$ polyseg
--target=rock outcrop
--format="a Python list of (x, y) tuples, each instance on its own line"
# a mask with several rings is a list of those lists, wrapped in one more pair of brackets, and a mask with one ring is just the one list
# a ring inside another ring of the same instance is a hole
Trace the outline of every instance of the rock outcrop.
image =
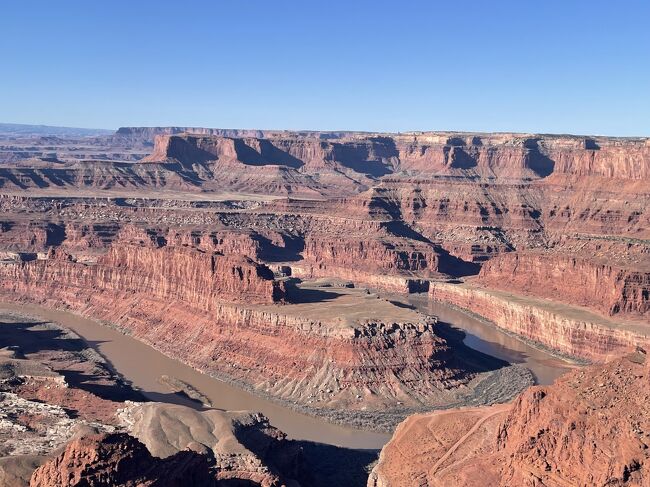
[(398, 427), (391, 441), (385, 446), (368, 482), (368, 487), (392, 487), (405, 485), (522, 486), (556, 487), (563, 486), (641, 486), (650, 483), (650, 401), (650, 368), (644, 351), (602, 365), (577, 370), (559, 379), (552, 385), (531, 387), (512, 404), (471, 409), (437, 412), (410, 417)]
[(497, 439), (498, 454), (506, 459), (501, 482), (506, 485), (527, 484), (538, 478), (545, 484), (564, 481), (576, 485), (644, 485), (650, 482), (650, 452), (650, 413), (648, 406), (650, 398), (648, 361), (645, 353), (638, 352), (631, 356), (611, 362), (602, 367), (577, 371), (548, 387), (535, 387), (521, 395), (501, 425)]
[(650, 347), (647, 323), (614, 321), (595, 314), (586, 309), (560, 304), (556, 302), (519, 295), (468, 284), (432, 283), (429, 292), (430, 299), (451, 304), (484, 318), (500, 328), (564, 354), (598, 361), (602, 361), (633, 350), (638, 346)]
[[(404, 392), (380, 384), (394, 382), (401, 366), (416, 376), (431, 355), (440, 358), (437, 337), (408, 332), (399, 347), (369, 344), (348, 336), (350, 332), (317, 315), (295, 317), (290, 309), (257, 309), (249, 305), (279, 301), (286, 290), (259, 261), (290, 275), (303, 278), (337, 277), (383, 290), (411, 292), (437, 288), (436, 297), (483, 315), (503, 328), (567, 353), (598, 360), (642, 342), (649, 300), (647, 294), (645, 196), (642, 184), (631, 178), (606, 189), (599, 175), (596, 182), (546, 183), (549, 177), (517, 179), (498, 172), (507, 159), (489, 166), (494, 179), (461, 172), (455, 175), (389, 174), (381, 177), (381, 184), (359, 195), (323, 200), (286, 199), (265, 203), (249, 199), (222, 202), (130, 197), (110, 199), (7, 196), (0, 199), (0, 208), (4, 211), (0, 247), (4, 251), (1, 286), (7, 291), (56, 306), (67, 305), (88, 315), (117, 323), (142, 339), (193, 364), (289, 400), (324, 402), (327, 389), (337, 398), (336, 373), (350, 378), (349, 383), (366, 384), (360, 376), (385, 361), (379, 349), (403, 354), (398, 367), (382, 367), (367, 389), (350, 387), (340, 397), (346, 403), (359, 404), (355, 396), (376, 401), (371, 394), (387, 392), (395, 403)], [(515, 320), (505, 310), (515, 308), (498, 299), (459, 298), (459, 293), (431, 280), (457, 278), (478, 272), (481, 265), (485, 268), (476, 280), (488, 291), (502, 289), (531, 299)], [(345, 143), (345, 139), (320, 141), (286, 135), (272, 147), (288, 149), (291, 140), (300, 139), (293, 155), (307, 158), (308, 147)], [(545, 305), (534, 311), (536, 295), (570, 307), (587, 306), (587, 313), (565, 319)], [(203, 351), (198, 357), (190, 350), (172, 350), (168, 343), (184, 334), (195, 336), (188, 323), (203, 324), (196, 342), (187, 342)], [(301, 342), (327, 351), (323, 356), (306, 358)], [(264, 142), (255, 147), (259, 157), (281, 157)], [(178, 139), (201, 140), (220, 145), (225, 137), (182, 136)], [(304, 380), (319, 394), (301, 394), (295, 387)], [(345, 360), (335, 360), (334, 346), (348, 351)], [(267, 167), (231, 160), (255, 172)], [(133, 307), (126, 313), (117, 313), (115, 301)], [(458, 142), (432, 138), (430, 142), (457, 147)], [(555, 278), (565, 268), (570, 286)], [(318, 372), (330, 358), (333, 364), (324, 375)], [(583, 210), (593, 200), (599, 206), (592, 213)], [(48, 280), (60, 284), (54, 288), (36, 284)], [(363, 350), (366, 346), (377, 348), (371, 359)], [(534, 267), (555, 262), (555, 271)], [(422, 335), (434, 345), (422, 349)], [(278, 368), (262, 366), (271, 357)], [(241, 365), (238, 369), (227, 364), (225, 357)], [(598, 286), (601, 277), (614, 289)], [(273, 350), (259, 343), (273, 343), (280, 342)], [(507, 143), (495, 141), (489, 144), (511, 148)], [(515, 263), (522, 272), (506, 270)], [(54, 249), (53, 259), (40, 260)], [(317, 383), (305, 377), (326, 377)], [(516, 143), (515, 151), (530, 150)], [(245, 330), (236, 336), (227, 330)], [(436, 367), (446, 361), (435, 358)]]
[(32, 485), (215, 485), (218, 479), (226, 485), (252, 483), (265, 487), (284, 485), (299, 486), (294, 479), (304, 475), (300, 444), (286, 439), (285, 434), (271, 426), (266, 418), (258, 413), (211, 410), (198, 411), (186, 406), (148, 402), (110, 369), (105, 360), (76, 335), (57, 325), (16, 314), (6, 303), (0, 313), (0, 484), (9, 487), (25, 487), (32, 480)]
[(286, 439), (286, 435), (269, 424), (269, 420), (259, 413), (241, 412), (227, 412), (215, 410), (197, 411), (184, 406), (158, 403), (127, 403), (120, 415), (129, 433), (141, 441), (154, 456), (173, 462), (176, 456), (190, 450), (200, 453), (209, 459), (213, 476), (219, 481), (227, 482), (272, 487), (283, 485), (299, 486), (298, 479), (302, 474), (302, 451), (299, 444)]
[(297, 137), (293, 134), (267, 133), (263, 138), (188, 134), (159, 136), (149, 161), (174, 160), (185, 164), (214, 160), (237, 161), (244, 164), (259, 165), (273, 164), (316, 169), (336, 168), (340, 170), (350, 169), (356, 172), (376, 177), (399, 171), (405, 171), (425, 174), (470, 172), (484, 176), (544, 178), (553, 173), (580, 176), (594, 176), (629, 179), (641, 179), (649, 177), (648, 162), (650, 151), (645, 139), (586, 138), (558, 136), (539, 136), (520, 134), (439, 134), (372, 135), (350, 134), (345, 138), (337, 140), (325, 140), (314, 137)]
[[(302, 132), (164, 127), (126, 127), (111, 135), (39, 137), (13, 134), (0, 145), (0, 297), (62, 307), (111, 324), (154, 347), (205, 372), (292, 407), (337, 421), (386, 431), (409, 411), (502, 401), (524, 383), (514, 366), (488, 371), (464, 361), (435, 320), (361, 287), (404, 293), (428, 291), (430, 297), (471, 311), (509, 332), (562, 353), (602, 362), (649, 344), (650, 256), (650, 141), (646, 138), (581, 137), (526, 134)], [(564, 411), (552, 388), (522, 396), (514, 408), (470, 409), (427, 416), (434, 439), (412, 419), (402, 440), (419, 439), (418, 461), (407, 461), (410, 483), (470, 484), (477, 478), (488, 484), (541, 485), (647, 482), (636, 444), (626, 427), (635, 413), (623, 404), (592, 411), (581, 401), (597, 390), (593, 384), (578, 394), (559, 384), (573, 410)], [(245, 481), (272, 484), (294, 479), (273, 452), (282, 441), (259, 417), (178, 412), (156, 406), (159, 416), (142, 413), (150, 425), (174, 425), (170, 434), (136, 433), (154, 454), (174, 455), (199, 439), (181, 418), (205, 426), (210, 445), (202, 449), (219, 481)], [(30, 406), (45, 402), (65, 426), (67, 420), (113, 426), (117, 401), (82, 394), (73, 387), (54, 386), (51, 378), (26, 378), (24, 358), (9, 357), (2, 370), (11, 376), (4, 400)], [(588, 429), (607, 435), (594, 419), (601, 416), (624, 433), (626, 448), (601, 450), (573, 435)], [(600, 381), (619, 385), (622, 394), (646, 372), (627, 373), (639, 364), (606, 372), (625, 376), (627, 382)], [(248, 429), (262, 438), (248, 445), (237, 432), (214, 429), (216, 425)], [(373, 479), (379, 485), (389, 480), (388, 447)], [(37, 419), (21, 413), (6, 424), (28, 428)], [(643, 412), (643, 384), (628, 402)], [(584, 409), (594, 426), (573, 416)], [(39, 462), (25, 457), (20, 471)], [(68, 471), (63, 459), (51, 473)], [(57, 354), (71, 369), (70, 377), (81, 371)], [(583, 456), (566, 447), (577, 442)], [(230, 456), (226, 443), (239, 449)]]
[(96, 288), (101, 291), (129, 294), (137, 292), (163, 299), (177, 300), (208, 310), (212, 309), (219, 300), (237, 302), (260, 303), (273, 303), (281, 300), (284, 294), (283, 285), (273, 279), (273, 274), (268, 268), (247, 258), (236, 255), (226, 256), (183, 247), (171, 247), (153, 248), (145, 246), (122, 245), (113, 247), (94, 264), (75, 262), (72, 255), (62, 252), (51, 252), (50, 258), (2, 266), (7, 286), (12, 279), (15, 292), (20, 290), (20, 283), (27, 289), (43, 282), (64, 283), (73, 288), (82, 289)]
[(154, 458), (142, 443), (125, 433), (114, 433), (88, 436), (72, 441), (61, 454), (39, 467), (34, 473), (30, 482), (30, 487), (89, 486), (99, 486), (118, 485), (128, 487), (144, 486), (193, 487), (209, 487), (217, 485), (215, 478), (210, 474), (207, 458), (200, 454), (190, 451), (179, 452), (165, 459)]
[[(2, 167), (0, 173), (0, 186), (13, 189), (66, 187), (125, 188), (150, 187), (189, 190), (237, 190), (258, 193), (317, 195), (353, 194), (366, 189), (382, 178), (389, 176), (498, 178), (529, 181), (553, 176), (557, 181), (563, 178), (613, 178), (638, 181), (648, 177), (650, 150), (646, 139), (589, 138), (565, 136), (542, 136), (523, 134), (473, 134), (455, 133), (369, 134), (346, 132), (296, 132), (163, 127), (159, 128), (122, 128), (113, 136), (93, 138), (95, 146), (116, 146), (116, 162), (95, 162), (109, 157), (75, 159), (73, 152), (68, 160), (59, 160), (60, 147), (55, 146), (53, 152), (32, 152), (10, 147), (3, 159), (8, 163), (22, 160), (27, 155), (31, 168)], [(123, 147), (149, 145), (153, 136), (157, 137), (152, 154), (140, 160), (148, 164), (131, 164), (121, 162), (132, 159)], [(41, 157), (38, 165), (31, 157)]]
[(331, 416), (340, 408), (356, 411), (359, 417), (346, 418), (344, 414), (337, 420), (365, 422), (364, 411), (386, 413), (386, 424), (377, 418), (373, 427), (384, 429), (395, 421), (394, 409), (454, 404), (471, 395), (474, 387), (484, 377), (455, 360), (447, 343), (435, 333), (435, 320), (410, 309), (402, 308), (363, 289), (293, 285), (285, 304), (275, 302), (281, 289), (285, 296), (285, 283), (276, 281), (268, 269), (242, 257), (236, 258), (175, 245), (162, 246), (121, 244), (113, 246), (93, 263), (86, 263), (61, 250), (51, 251), (48, 258), (0, 264), (0, 284), (5, 298), (26, 300), (55, 307), (64, 306), (88, 316), (112, 323), (131, 335), (188, 364), (262, 394), (285, 401), (309, 412)]
[(623, 314), (633, 317), (650, 316), (650, 273), (640, 265), (633, 269), (587, 258), (553, 254), (549, 252), (541, 253), (505, 253), (483, 264), (478, 281), (487, 286), (539, 297), (547, 298), (597, 310), (608, 316)]

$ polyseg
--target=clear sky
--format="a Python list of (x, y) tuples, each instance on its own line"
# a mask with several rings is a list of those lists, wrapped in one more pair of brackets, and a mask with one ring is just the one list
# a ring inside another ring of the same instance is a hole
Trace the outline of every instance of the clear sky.
[(335, 1), (233, 0), (224, 1), (20, 0), (0, 4), (0, 122), (33, 123), (112, 129), (124, 125), (177, 125), (240, 128), (345, 129), (380, 131), (436, 130), (504, 131), (627, 135), (650, 135), (650, 0), (490, 0), (461, 1), (359, 0)]

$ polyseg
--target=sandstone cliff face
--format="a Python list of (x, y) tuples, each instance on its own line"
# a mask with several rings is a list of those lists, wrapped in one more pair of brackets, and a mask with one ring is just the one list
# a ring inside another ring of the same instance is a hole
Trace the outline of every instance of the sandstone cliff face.
[(488, 286), (562, 301), (566, 303), (589, 307), (607, 315), (624, 314), (646, 316), (650, 315), (650, 273), (593, 261), (585, 258), (546, 253), (511, 253), (502, 255), (485, 263), (479, 275), (479, 282)]
[(539, 154), (521, 145), (484, 146), (479, 138), (473, 138), (471, 145), (453, 137), (443, 143), (428, 143), (415, 136), (411, 141), (399, 140), (401, 168), (410, 171), (417, 171), (424, 174), (445, 173), (454, 173), (462, 171), (468, 171), (485, 175), (494, 175), (517, 178), (546, 176), (553, 169), (550, 164), (536, 164), (535, 155)]
[(392, 140), (388, 138), (370, 137), (363, 140), (348, 139), (341, 142), (323, 140), (316, 138), (294, 138), (278, 137), (258, 138), (202, 137), (191, 135), (158, 136), (153, 153), (142, 162), (172, 160), (187, 165), (213, 160), (225, 164), (240, 164), (256, 166), (273, 165), (287, 166), (296, 169), (307, 167), (313, 171), (337, 168), (344, 170), (349, 169), (357, 173), (372, 176), (380, 176), (391, 171), (390, 163), (398, 161)]
[(497, 439), (497, 448), (506, 460), (501, 482), (510, 485), (529, 485), (538, 477), (544, 486), (564, 481), (574, 485), (645, 485), (650, 482), (648, 467), (650, 456), (648, 452), (650, 420), (648, 405), (650, 395), (647, 364), (637, 363), (647, 361), (644, 353), (638, 353), (633, 356), (609, 363), (597, 369), (577, 371), (562, 379), (552, 386), (532, 388), (521, 395), (500, 427)]
[(152, 248), (148, 247), (120, 245), (112, 248), (94, 264), (88, 265), (72, 261), (72, 256), (62, 252), (52, 252), (52, 259), (4, 265), (1, 269), (4, 279), (4, 285), (11, 287), (18, 292), (36, 287), (40, 283), (61, 284), (80, 291), (96, 288), (98, 292), (142, 293), (162, 299), (176, 300), (209, 310), (214, 308), (218, 300), (226, 299), (236, 302), (269, 303), (282, 300), (284, 287), (273, 279), (272, 271), (244, 257), (207, 253), (182, 247)]
[[(151, 249), (139, 247), (115, 246), (99, 261), (100, 265), (112, 271), (117, 269), (118, 281), (106, 287), (123, 290), (130, 289), (134, 291), (153, 294), (162, 297), (171, 297), (208, 310), (214, 306), (210, 302), (217, 300), (227, 300), (235, 302), (268, 303), (279, 301), (283, 298), (284, 292), (282, 284), (274, 280), (272, 272), (265, 266), (256, 263), (248, 258), (235, 255), (226, 256), (215, 253), (207, 253), (183, 247), (166, 247), (159, 249)], [(123, 281), (119, 274), (122, 269), (126, 270)]]
[(267, 274), (268, 269), (246, 259), (207, 253), (185, 247), (120, 245), (112, 248), (94, 264), (74, 262), (69, 254), (57, 251), (47, 260), (0, 265), (0, 284), (6, 298), (31, 300), (51, 306), (65, 306), (91, 317), (115, 323), (129, 333), (166, 353), (206, 372), (212, 373), (264, 394), (317, 410), (325, 410), (344, 405), (351, 409), (394, 407), (399, 401), (410, 407), (426, 404), (444, 404), (455, 399), (474, 375), (451, 364), (448, 346), (434, 331), (432, 320), (413, 312), (412, 320), (379, 321), (372, 319), (346, 322), (345, 314), (319, 318), (292, 311), (289, 305), (266, 305), (281, 297), (282, 287)]
[(577, 370), (559, 379), (554, 385), (532, 387), (520, 395), (515, 404), (437, 412), (411, 416), (398, 427), (391, 441), (385, 446), (368, 482), (368, 487), (394, 487), (408, 485), (492, 487), (519, 486), (525, 487), (596, 486), (642, 486), (650, 484), (650, 435), (650, 412), (648, 408), (650, 393), (649, 369), (645, 353), (637, 353), (606, 364)]
[(550, 158), (554, 161), (554, 171), (561, 174), (569, 174), (575, 176), (598, 176), (606, 178), (614, 178), (638, 180), (643, 180), (650, 177), (650, 169), (647, 163), (650, 153), (650, 146), (639, 141), (635, 143), (603, 143), (602, 147), (591, 148), (600, 145), (595, 141), (586, 144), (590, 147), (566, 149), (561, 147), (549, 147), (548, 153)]
[(591, 139), (557, 136), (530, 136), (519, 134), (472, 135), (466, 134), (451, 135), (433, 134), (411, 135), (351, 135), (339, 141), (324, 140), (316, 138), (300, 138), (269, 133), (264, 138), (228, 137), (209, 135), (163, 135), (157, 138), (154, 151), (147, 161), (175, 160), (184, 164), (203, 162), (211, 159), (255, 165), (275, 164), (298, 168), (319, 169), (337, 167), (374, 177), (378, 177), (401, 170), (423, 174), (472, 174), (510, 178), (542, 178), (554, 173), (581, 176), (600, 176), (609, 178), (642, 179), (649, 176), (650, 150), (643, 139)]
[(30, 487), (86, 486), (117, 485), (128, 487), (156, 485), (174, 487), (188, 486), (203, 487), (217, 486), (216, 481), (209, 471), (207, 458), (195, 452), (185, 451), (163, 460), (152, 456), (142, 443), (125, 433), (115, 433), (90, 436), (72, 441), (61, 454), (37, 469), (30, 480)]
[(539, 136), (520, 134), (492, 134), (484, 135), (460, 134), (438, 135), (423, 134), (411, 136), (406, 135), (393, 137), (400, 152), (400, 159), (404, 168), (424, 172), (447, 171), (455, 169), (463, 169), (487, 175), (491, 174), (500, 177), (546, 177), (553, 173), (628, 179), (642, 179), (648, 177), (648, 160), (650, 152), (644, 139), (585, 138), (568, 136)]
[(318, 235), (306, 239), (303, 257), (322, 271), (329, 270), (330, 275), (338, 275), (338, 268), (349, 269), (358, 268), (372, 274), (391, 274), (412, 272), (423, 278), (427, 277), (436, 272), (438, 265), (438, 256), (432, 246), (422, 244), (419, 249), (415, 245), (410, 248), (406, 245), (401, 246), (387, 242), (368, 240), (327, 239), (327, 237)]
[[(0, 169), (0, 186), (7, 189), (83, 187), (100, 189), (129, 188), (164, 188), (187, 191), (220, 191), (235, 190), (266, 194), (293, 194), (317, 196), (349, 195), (360, 192), (389, 177), (407, 177), (429, 178), (449, 177), (473, 180), (485, 178), (527, 182), (549, 178), (552, 183), (568, 178), (593, 178), (642, 181), (650, 174), (650, 147), (645, 139), (585, 138), (566, 136), (541, 136), (521, 134), (479, 134), (425, 133), (412, 135), (236, 130), (168, 127), (164, 128), (123, 128), (115, 136), (96, 140), (97, 145), (113, 144), (121, 148), (126, 144), (138, 146), (150, 144), (151, 136), (158, 136), (152, 154), (142, 160), (145, 164), (89, 160), (63, 162), (45, 157), (38, 161), (32, 160), (20, 169), (9, 165)], [(131, 159), (132, 154), (117, 154), (120, 161)]]
[[(609, 184), (598, 175), (575, 182), (558, 179), (548, 185), (550, 176), (533, 182), (501, 178), (491, 179), (446, 176), (438, 178), (384, 176), (381, 185), (357, 196), (331, 199), (327, 201), (288, 199), (266, 204), (192, 206), (186, 202), (142, 201), (99, 202), (85, 201), (0, 201), (2, 209), (11, 215), (4, 219), (1, 250), (9, 252), (42, 252), (55, 245), (74, 255), (78, 262), (96, 263), (107, 247), (122, 245), (193, 247), (204, 251), (241, 254), (270, 263), (289, 265), (294, 275), (312, 277), (341, 277), (374, 287), (402, 292), (426, 290), (426, 279), (473, 274), (481, 262), (485, 268), (478, 280), (487, 286), (546, 297), (625, 319), (647, 317), (648, 309), (648, 236), (647, 189), (637, 180)], [(238, 163), (255, 172), (269, 167)], [(8, 259), (18, 259), (20, 255), (2, 254)], [(535, 265), (532, 255), (544, 255)], [(34, 218), (34, 211), (43, 216), (41, 220)], [(287, 145), (293, 138), (281, 139)]]
[(432, 283), (429, 292), (430, 298), (457, 306), (485, 318), (500, 328), (544, 345), (554, 350), (571, 355), (592, 360), (602, 361), (634, 349), (637, 345), (646, 346), (650, 345), (650, 337), (645, 323), (621, 323), (602, 318), (584, 309), (565, 306), (549, 301), (520, 296), (465, 284)]

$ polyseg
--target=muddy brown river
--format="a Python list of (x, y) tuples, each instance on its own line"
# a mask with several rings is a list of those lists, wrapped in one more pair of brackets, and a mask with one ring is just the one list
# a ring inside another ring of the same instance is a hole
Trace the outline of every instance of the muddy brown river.
[(532, 346), (516, 338), (501, 331), (496, 327), (486, 323), (466, 313), (439, 302), (430, 301), (424, 296), (413, 295), (406, 301), (424, 313), (437, 316), (439, 321), (461, 330), (465, 333), (464, 344), (473, 349), (514, 364), (522, 364), (532, 371), (538, 384), (551, 384), (554, 380), (575, 366), (572, 364), (538, 348)]
[[(302, 414), (242, 390), (204, 374), (178, 361), (168, 357), (138, 340), (97, 322), (66, 311), (54, 310), (34, 305), (6, 303), (0, 303), (0, 308), (57, 323), (74, 331), (107, 360), (115, 371), (139, 389), (149, 400), (197, 406), (185, 397), (170, 392), (159, 380), (162, 375), (178, 378), (195, 388), (208, 398), (216, 408), (227, 410), (248, 410), (259, 411), (267, 416), (272, 424), (286, 433), (290, 438), (317, 442), (352, 448), (376, 449), (382, 447), (391, 435), (359, 430), (329, 423), (321, 419)], [(438, 315), (440, 319), (464, 330), (467, 334), (465, 340), (466, 345), (487, 354), (515, 363), (524, 363), (532, 370), (540, 383), (548, 383), (569, 369), (566, 363), (509, 336), (482, 322), (443, 305), (425, 303), (420, 300), (416, 306), (423, 311)]]

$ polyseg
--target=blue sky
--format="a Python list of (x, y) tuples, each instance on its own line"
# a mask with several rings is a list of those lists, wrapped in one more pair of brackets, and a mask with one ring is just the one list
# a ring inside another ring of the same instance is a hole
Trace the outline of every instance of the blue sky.
[(209, 1), (85, 1), (20, 0), (0, 5), (0, 122), (29, 123), (105, 128), (127, 125), (180, 125), (245, 128), (342, 129), (382, 131), (435, 130), (504, 131), (629, 135), (650, 135), (650, 0), (389, 1), (260, 1), (255, 0)]

